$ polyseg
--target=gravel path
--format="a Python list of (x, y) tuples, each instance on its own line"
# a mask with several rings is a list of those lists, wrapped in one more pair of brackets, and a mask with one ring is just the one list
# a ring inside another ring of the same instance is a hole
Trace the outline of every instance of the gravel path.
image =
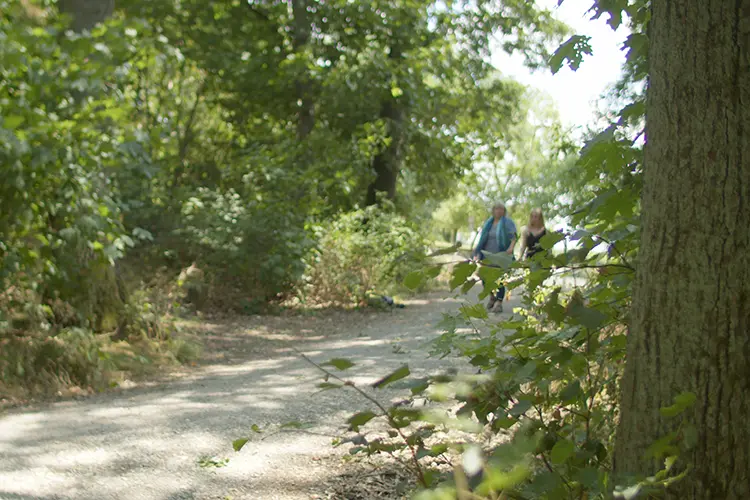
[[(357, 383), (370, 383), (406, 362), (414, 374), (434, 371), (449, 361), (428, 358), (425, 343), (441, 333), (438, 326), (443, 313), (456, 309), (461, 303), (446, 294), (432, 294), (407, 302), (407, 307), (388, 313), (348, 313), (359, 318), (341, 330), (332, 319), (298, 318), (292, 327), (275, 328), (271, 319), (261, 326), (235, 322), (220, 341), (235, 344), (231, 359), (213, 362), (179, 379), (158, 386), (11, 411), (0, 417), (0, 500), (21, 499), (142, 500), (213, 499), (291, 500), (312, 498), (326, 480), (339, 472), (329, 437), (341, 432), (346, 417), (369, 406), (349, 391), (330, 391), (314, 394), (321, 379), (318, 372), (290, 349), (294, 346), (319, 363), (335, 357), (350, 359), (357, 364), (345, 376)], [(310, 422), (309, 433), (280, 433), (265, 438), (249, 430), (254, 423), (262, 427), (291, 421)], [(200, 456), (229, 457), (230, 463), (224, 468), (205, 468), (198, 465)], [(233, 453), (231, 440), (245, 436), (252, 439), (240, 453)], [(396, 390), (377, 391), (382, 402), (400, 396)], [(516, 305), (515, 298), (506, 303), (506, 312)], [(265, 341), (263, 353), (252, 347)]]

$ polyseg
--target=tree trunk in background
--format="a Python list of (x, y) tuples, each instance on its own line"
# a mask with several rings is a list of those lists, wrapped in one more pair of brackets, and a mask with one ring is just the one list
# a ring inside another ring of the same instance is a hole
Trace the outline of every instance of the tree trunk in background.
[(750, 499), (750, 276), (750, 0), (653, 0), (652, 6), (649, 91), (644, 183), (642, 245), (635, 288), (614, 464), (616, 473), (652, 474), (657, 464), (643, 458), (650, 444), (676, 428), (676, 421), (660, 416), (659, 409), (671, 404), (675, 396), (687, 390), (697, 396), (696, 404), (683, 415), (697, 430), (697, 443), (679, 462), (694, 469), (668, 492), (669, 499)]
[(61, 12), (68, 14), (73, 18), (72, 25), (73, 30), (78, 32), (92, 28), (97, 24), (103, 21), (113, 13), (115, 5), (115, 0), (59, 0), (58, 5)]
[[(305, 70), (305, 74), (299, 77), (295, 84), (299, 110), (298, 112), (297, 135), (299, 139), (304, 139), (310, 134), (315, 124), (314, 107), (314, 103), (311, 94), (311, 84), (307, 75), (307, 70)], [(293, 41), (295, 53), (299, 54), (305, 50), (309, 41), (310, 36), (311, 26), (307, 10), (307, 0), (292, 0), (293, 26)]]
[[(389, 92), (381, 105), (380, 118), (385, 121), (390, 142), (386, 148), (373, 158), (373, 168), (376, 176), (373, 182), (369, 185), (366, 198), (366, 205), (375, 205), (378, 200), (378, 193), (385, 193), (386, 198), (392, 201), (395, 197), (398, 177), (403, 159), (403, 151), (405, 143), (405, 113), (403, 101), (403, 96), (395, 97)], [(392, 47), (389, 56), (392, 64), (398, 64), (398, 60), (402, 58), (402, 53), (400, 47)]]

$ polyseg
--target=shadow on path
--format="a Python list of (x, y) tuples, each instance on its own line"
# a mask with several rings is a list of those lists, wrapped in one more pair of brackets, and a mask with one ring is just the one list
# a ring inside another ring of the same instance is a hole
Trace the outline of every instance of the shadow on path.
[[(348, 390), (318, 392), (316, 385), (321, 382), (320, 372), (293, 352), (295, 347), (319, 363), (332, 358), (348, 358), (357, 364), (346, 372), (346, 378), (359, 384), (370, 383), (407, 362), (415, 375), (433, 372), (455, 361), (429, 358), (424, 345), (440, 333), (437, 327), (444, 312), (457, 309), (458, 301), (436, 294), (411, 302), (406, 309), (377, 314), (357, 324), (357, 329), (321, 340), (318, 334), (307, 340), (292, 336), (274, 346), (269, 355), (231, 364), (213, 364), (167, 385), (12, 411), (0, 419), (0, 499), (193, 499), (230, 498), (275, 499), (310, 498), (310, 491), (336, 471), (318, 459), (332, 453), (330, 438), (345, 429), (342, 424), (351, 413), (368, 408), (370, 403)], [(269, 437), (249, 430), (254, 423), (262, 428), (292, 421), (311, 423), (311, 433), (282, 433)], [(231, 458), (227, 467), (208, 469), (199, 467), (198, 460), (203, 455)], [(401, 395), (399, 390), (372, 391), (385, 403)], [(244, 436), (251, 440), (240, 453), (233, 453), (231, 441)], [(233, 330), (222, 334), (231, 337), (248, 337), (239, 323)], [(253, 343), (251, 336), (237, 342)]]

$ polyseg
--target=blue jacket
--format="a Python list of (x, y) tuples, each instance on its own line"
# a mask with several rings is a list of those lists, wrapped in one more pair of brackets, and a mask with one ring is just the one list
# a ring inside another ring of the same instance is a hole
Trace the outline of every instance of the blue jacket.
[[(499, 245), (500, 251), (504, 251), (508, 249), (513, 238), (517, 237), (517, 232), (515, 224), (510, 218), (503, 216), (497, 225), (497, 240)], [(494, 217), (490, 217), (484, 224), (480, 236), (479, 241), (473, 252), (472, 256), (480, 255), (484, 246), (486, 243), (489, 236), (489, 232), (493, 226)]]

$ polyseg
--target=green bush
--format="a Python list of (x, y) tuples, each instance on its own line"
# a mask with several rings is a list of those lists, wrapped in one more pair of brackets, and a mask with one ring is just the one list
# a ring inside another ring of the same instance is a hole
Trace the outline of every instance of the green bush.
[(304, 258), (314, 243), (306, 229), (303, 217), (294, 213), (288, 213), (288, 208), (263, 204), (254, 200), (246, 200), (233, 190), (221, 192), (201, 188), (183, 204), (182, 212), (184, 227), (177, 232), (185, 240), (190, 257), (205, 274), (203, 278), (208, 286), (208, 300), (212, 305), (223, 308), (253, 310), (270, 301), (281, 298), (293, 291), (303, 274), (305, 267)]
[(317, 300), (343, 304), (355, 302), (364, 303), (369, 293), (389, 293), (400, 290), (399, 285), (411, 269), (424, 263), (426, 258), (426, 242), (419, 228), (399, 215), (378, 207), (373, 206), (343, 214), (332, 222), (318, 228), (319, 244), (311, 259), (307, 280), (309, 296)]

